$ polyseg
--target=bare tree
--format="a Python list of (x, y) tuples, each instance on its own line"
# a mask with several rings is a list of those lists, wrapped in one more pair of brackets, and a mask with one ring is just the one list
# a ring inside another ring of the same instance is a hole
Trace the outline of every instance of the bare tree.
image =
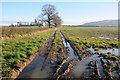
[[(50, 28), (52, 24), (53, 18), (52, 19), (53, 15), (57, 15), (58, 13), (56, 10), (55, 6), (54, 5), (46, 4), (47, 5), (43, 5), (42, 10), (42, 14), (39, 16), (42, 20), (43, 22), (47, 22), (47, 23), (49, 27)], [(41, 18), (41, 17), (42, 17), (43, 18)]]
[(38, 27), (43, 26), (43, 22), (41, 18), (35, 18), (34, 22), (36, 26), (40, 26)]
[(55, 27), (57, 27), (61, 25), (62, 21), (60, 17), (56, 15), (53, 15), (52, 18), (52, 22)]

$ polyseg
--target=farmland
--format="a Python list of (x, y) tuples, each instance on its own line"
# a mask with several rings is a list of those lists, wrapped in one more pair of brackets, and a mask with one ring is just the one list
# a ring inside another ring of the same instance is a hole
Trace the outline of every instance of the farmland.
[[(99, 80), (106, 79), (111, 79), (109, 80), (119, 79), (120, 73), (120, 60), (119, 53), (114, 55), (114, 51), (119, 49), (120, 48), (118, 44), (118, 29), (113, 27), (58, 27), (60, 28), (56, 28), (48, 30), (47, 28), (35, 28), (31, 29), (27, 28), (23, 29), (23, 28), (10, 29), (4, 28), (2, 32), (3, 38), (8, 36), (7, 40), (6, 38), (1, 41), (3, 41), (2, 46), (2, 59), (1, 57), (2, 65), (2, 76), (3, 78), (7, 77), (20, 78), (51, 78), (60, 79), (64, 78), (66, 79), (70, 78), (70, 79), (74, 78), (85, 79), (101, 79)], [(109, 49), (113, 51), (105, 53), (99, 50), (107, 50)], [(21, 64), (25, 64), (23, 63), (27, 63), (24, 67), (25, 68), (21, 68)], [(11, 30), (10, 33), (6, 31)], [(18, 37), (15, 36), (18, 35), (22, 35)], [(32, 57), (32, 61), (30, 56), (35, 56), (33, 57)], [(31, 60), (28, 65), (28, 63), (27, 62)], [(34, 33), (35, 34), (30, 34), (30, 33)]]
[(66, 36), (67, 37), (68, 37), (71, 42), (73, 42), (76, 47), (81, 48), (85, 48), (89, 47), (88, 48), (92, 46), (96, 48), (97, 49), (101, 49), (114, 48), (118, 48), (118, 38), (117, 40), (118, 36), (118, 32), (117, 28), (106, 28), (108, 27), (104, 28), (99, 27), (101, 28), (94, 27), (96, 28), (88, 27), (82, 28), (84, 27), (79, 28), (75, 27), (77, 28), (65, 28), (65, 27), (61, 29)]

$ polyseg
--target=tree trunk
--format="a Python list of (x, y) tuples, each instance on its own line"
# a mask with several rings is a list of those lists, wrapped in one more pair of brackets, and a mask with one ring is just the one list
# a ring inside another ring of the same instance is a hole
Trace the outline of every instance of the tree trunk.
[(51, 23), (50, 20), (51, 22), (50, 16), (48, 13), (48, 25), (50, 29)]
[(48, 25), (50, 29), (50, 22), (48, 22)]

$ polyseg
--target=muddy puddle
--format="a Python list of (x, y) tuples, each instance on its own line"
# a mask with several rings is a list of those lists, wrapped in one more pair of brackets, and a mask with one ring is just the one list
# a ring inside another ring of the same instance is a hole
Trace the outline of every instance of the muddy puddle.
[(60, 33), (62, 40), (63, 45), (67, 50), (68, 48), (68, 52), (67, 52), (69, 56), (67, 56), (67, 58), (65, 59), (67, 59), (65, 63), (64, 62), (58, 71), (59, 76), (58, 75), (57, 79), (60, 78), (58, 77), (62, 75), (66, 73), (64, 72), (70, 69), (68, 69), (69, 67), (68, 66), (72, 64), (70, 64), (74, 59), (76, 61), (78, 58), (79, 57), (74, 54), (75, 53), (72, 47), (68, 41), (67, 43), (67, 41), (61, 31)]
[[(49, 66), (45, 61), (45, 58), (40, 56), (37, 56), (26, 68), (22, 71), (18, 78), (45, 78), (49, 77), (50, 68), (50, 64)], [(43, 65), (47, 64), (47, 66), (45, 66)], [(42, 67), (44, 66), (44, 68)]]
[(109, 37), (99, 36), (101, 37), (90, 37), (93, 38), (99, 38), (110, 39), (117, 39), (119, 38)]
[[(112, 54), (116, 54), (114, 55), (120, 56), (120, 55), (119, 51), (120, 53), (120, 49), (105, 49), (107, 50), (99, 49), (101, 50), (97, 50), (101, 53), (106, 53), (110, 52)], [(96, 52), (92, 46), (88, 49), (92, 52), (95, 53)]]
[(79, 56), (76, 56), (74, 51), (69, 42), (66, 41), (62, 33), (60, 31), (60, 34), (62, 38), (64, 46), (65, 47), (67, 47), (68, 48), (70, 52), (68, 53), (70, 53), (69, 58), (70, 56), (69, 61), (73, 59), (76, 59), (77, 61), (78, 57)]
[(69, 72), (67, 76), (69, 76), (73, 78), (80, 78), (85, 75), (86, 75), (86, 77), (90, 75), (91, 74), (91, 70), (89, 69), (88, 68), (88, 64), (89, 62), (94, 60), (98, 60), (100, 73), (101, 76), (104, 77), (103, 69), (101, 65), (100, 59), (102, 58), (98, 57), (98, 55), (92, 55), (91, 57), (85, 58), (85, 59), (81, 61), (77, 61), (70, 73)]

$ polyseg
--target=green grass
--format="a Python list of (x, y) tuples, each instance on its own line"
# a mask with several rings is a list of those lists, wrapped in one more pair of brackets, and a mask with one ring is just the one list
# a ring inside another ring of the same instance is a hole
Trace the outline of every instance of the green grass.
[(8, 26), (0, 26), (1, 27), (10, 27)]
[[(118, 39), (113, 39), (116, 38), (117, 38), (118, 34), (118, 28), (110, 27), (62, 27), (61, 30), (69, 40), (75, 44), (75, 46), (79, 48), (80, 49), (85, 48), (89, 48), (90, 46), (94, 46), (92, 47), (98, 49), (96, 50), (103, 49), (113, 48), (117, 48), (119, 47), (118, 43)], [(113, 37), (109, 39), (103, 38), (97, 38), (102, 36), (107, 37)], [(91, 38), (94, 37), (96, 38)]]
[(61, 48), (62, 48), (63, 44), (62, 43), (62, 39), (59, 31), (57, 31), (55, 36), (54, 43), (53, 41), (54, 45), (53, 44), (52, 48), (57, 51), (58, 50)]

